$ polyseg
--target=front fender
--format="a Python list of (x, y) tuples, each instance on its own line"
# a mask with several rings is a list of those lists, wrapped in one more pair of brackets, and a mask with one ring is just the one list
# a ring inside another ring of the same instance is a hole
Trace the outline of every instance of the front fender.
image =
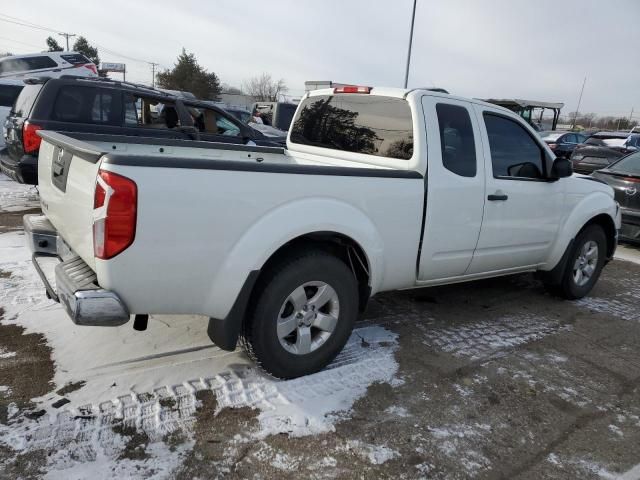
[(569, 244), (583, 227), (592, 219), (600, 215), (604, 214), (610, 217), (614, 223), (616, 229), (620, 229), (620, 216), (615, 201), (605, 192), (598, 191), (591, 193), (580, 200), (571, 210), (563, 220), (556, 239), (550, 252), (545, 265), (541, 270), (547, 271), (553, 269), (561, 259)]
[(383, 275), (383, 253), (384, 247), (381, 235), (367, 214), (350, 204), (332, 198), (312, 197), (292, 201), (276, 207), (251, 226), (237, 241), (213, 280), (205, 304), (205, 309), (212, 317), (222, 319), (226, 317), (250, 272), (261, 269), (270, 257), (281, 247), (288, 242), (303, 235), (316, 232), (334, 232), (347, 236), (359, 244), (365, 252), (370, 270), (370, 284), (373, 293), (377, 291)]

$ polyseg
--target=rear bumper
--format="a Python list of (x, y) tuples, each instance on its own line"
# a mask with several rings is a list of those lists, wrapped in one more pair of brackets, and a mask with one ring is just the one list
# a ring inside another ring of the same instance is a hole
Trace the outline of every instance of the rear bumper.
[[(118, 326), (129, 322), (130, 315), (127, 308), (117, 294), (102, 288), (98, 285), (95, 273), (84, 261), (70, 250), (58, 235), (55, 229), (45, 216), (39, 215), (24, 215), (23, 221), (27, 242), (33, 254), (32, 261), (45, 286), (48, 296), (62, 304), (73, 322), (79, 325), (96, 326)], [(39, 262), (42, 257), (54, 257), (59, 261), (54, 270), (54, 286), (49, 280)]]
[(38, 158), (30, 155), (24, 155), (17, 161), (10, 157), (6, 149), (0, 153), (0, 171), (15, 181), (25, 184), (36, 185), (38, 184), (38, 172), (37, 168), (38, 162)]

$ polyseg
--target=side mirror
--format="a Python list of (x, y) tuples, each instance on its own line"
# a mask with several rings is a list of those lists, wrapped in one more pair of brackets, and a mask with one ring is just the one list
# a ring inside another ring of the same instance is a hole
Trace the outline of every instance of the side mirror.
[(557, 179), (571, 176), (573, 173), (573, 168), (572, 163), (570, 160), (563, 158), (556, 158), (553, 163), (550, 176), (550, 179), (556, 180)]

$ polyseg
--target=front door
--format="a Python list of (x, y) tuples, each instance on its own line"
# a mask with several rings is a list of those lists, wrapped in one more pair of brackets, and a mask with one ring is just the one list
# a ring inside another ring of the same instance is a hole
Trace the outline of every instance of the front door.
[(473, 259), (467, 273), (472, 274), (537, 266), (545, 262), (553, 241), (557, 235), (565, 201), (563, 180), (549, 181), (548, 174), (551, 163), (538, 138), (518, 120), (492, 108), (475, 105), (477, 117), (481, 124), (486, 172), (486, 199), (481, 233)]
[(422, 101), (427, 129), (427, 146), (428, 162), (427, 173), (426, 212), (419, 266), (418, 280), (423, 282), (460, 276), (465, 273), (470, 264), (480, 231), (485, 200), (485, 166), (479, 127), (471, 103), (432, 96), (424, 96)]

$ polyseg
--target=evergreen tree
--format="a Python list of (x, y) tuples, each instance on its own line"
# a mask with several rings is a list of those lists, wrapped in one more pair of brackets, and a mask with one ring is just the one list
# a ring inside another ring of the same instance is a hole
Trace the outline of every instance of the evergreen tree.
[(221, 89), (220, 81), (216, 74), (208, 71), (199, 65), (193, 53), (187, 53), (184, 47), (173, 68), (157, 73), (157, 83), (159, 87), (167, 89), (191, 92), (198, 98), (213, 100), (217, 100)]
[(84, 55), (95, 64), (99, 67), (100, 61), (97, 48), (91, 46), (85, 37), (81, 36), (76, 40), (73, 46), (73, 50)]
[(52, 52), (63, 51), (63, 49), (59, 44), (56, 39), (52, 38), (54, 37), (49, 36), (46, 40), (46, 43), (48, 47), (48, 51)]

